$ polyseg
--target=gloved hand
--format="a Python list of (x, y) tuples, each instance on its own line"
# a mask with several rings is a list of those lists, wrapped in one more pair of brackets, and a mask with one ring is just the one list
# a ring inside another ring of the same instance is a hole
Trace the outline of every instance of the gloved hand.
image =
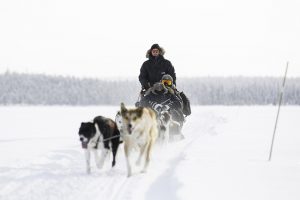
[(159, 113), (162, 111), (163, 107), (163, 105), (161, 104), (155, 104), (153, 108), (155, 110)]
[(170, 108), (170, 106), (168, 105), (163, 105), (162, 110), (164, 111), (168, 111)]
[(140, 95), (143, 96), (144, 96), (145, 92), (146, 94), (146, 89), (144, 88), (140, 91)]

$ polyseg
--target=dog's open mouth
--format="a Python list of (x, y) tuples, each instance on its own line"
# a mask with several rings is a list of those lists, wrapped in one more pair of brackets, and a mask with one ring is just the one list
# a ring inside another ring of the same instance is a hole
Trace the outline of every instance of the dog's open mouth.
[(89, 142), (85, 142), (83, 141), (81, 142), (82, 146), (83, 149), (87, 149), (88, 143)]
[(132, 133), (134, 129), (133, 127), (128, 127), (127, 130), (129, 134), (133, 134)]

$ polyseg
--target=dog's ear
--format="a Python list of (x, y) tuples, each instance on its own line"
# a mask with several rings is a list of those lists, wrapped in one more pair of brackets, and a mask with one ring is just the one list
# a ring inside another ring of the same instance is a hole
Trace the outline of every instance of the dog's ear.
[(84, 128), (86, 123), (84, 122), (82, 122), (80, 126), (80, 128)]
[(137, 117), (141, 117), (143, 113), (143, 107), (138, 107), (136, 111), (137, 115)]
[(123, 102), (121, 104), (121, 115), (123, 116), (127, 111), (127, 110)]

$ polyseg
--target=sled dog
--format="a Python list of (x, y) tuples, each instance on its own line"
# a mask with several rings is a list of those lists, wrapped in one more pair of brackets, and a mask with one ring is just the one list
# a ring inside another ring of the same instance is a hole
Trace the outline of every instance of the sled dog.
[(159, 141), (164, 145), (168, 144), (169, 141), (173, 139), (176, 134), (169, 129), (171, 129), (175, 127), (180, 127), (180, 123), (174, 120), (173, 120), (172, 116), (169, 111), (165, 110), (159, 114), (159, 122), (158, 120), (159, 128)]
[(169, 141), (170, 134), (170, 130), (171, 116), (168, 111), (162, 111), (159, 115), (159, 121), (158, 119), (159, 128), (159, 132), (158, 141), (159, 141), (163, 144), (167, 144)]
[(139, 152), (138, 158), (136, 162), (137, 165), (141, 164), (142, 158), (146, 159), (144, 165), (142, 172), (146, 172), (150, 161), (150, 157), (154, 143), (155, 143), (158, 133), (156, 113), (150, 108), (145, 108), (141, 107), (132, 109), (127, 109), (123, 103), (121, 103), (122, 128), (122, 135), (124, 143), (124, 148), (127, 166), (127, 175), (129, 178), (132, 174), (132, 169), (130, 161), (130, 154), (133, 148), (137, 148)]
[[(116, 162), (115, 159), (120, 141), (120, 134), (115, 122), (111, 119), (100, 116), (96, 116), (92, 122), (82, 122), (78, 132), (82, 146), (83, 150), (84, 148), (85, 153), (86, 165), (86, 169), (87, 173), (91, 173), (90, 160), (90, 155), (92, 151), (95, 157), (95, 161), (98, 168), (102, 168), (106, 157), (109, 153), (109, 151), (111, 148), (113, 156), (112, 167), (114, 167)], [(99, 157), (97, 150), (101, 150), (101, 156)]]

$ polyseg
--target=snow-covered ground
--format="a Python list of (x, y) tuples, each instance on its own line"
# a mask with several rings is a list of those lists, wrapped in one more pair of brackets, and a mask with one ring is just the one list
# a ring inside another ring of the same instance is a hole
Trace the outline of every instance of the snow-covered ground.
[(206, 106), (192, 107), (193, 114), (187, 118), (184, 128), (185, 140), (171, 143), (166, 147), (156, 146), (152, 156), (152, 161), (146, 174), (137, 173), (139, 169), (135, 168), (135, 174), (130, 178), (126, 178), (126, 171), (123, 146), (119, 149), (116, 168), (111, 169), (111, 157), (107, 160), (103, 170), (98, 170), (93, 162), (91, 175), (86, 175), (84, 158), (77, 134), (80, 122), (88, 121), (98, 114), (113, 118), (118, 108), (109, 106), (93, 107), (17, 107), (0, 107), (0, 200), (78, 200), (111, 199), (122, 200), (159, 200), (180, 200), (201, 199), (210, 200), (214, 199), (243, 200), (247, 199), (252, 200), (300, 200), (300, 194), (300, 107), (286, 106), (282, 108), (277, 131), (272, 162), (268, 162), (269, 150), (273, 131), (277, 108), (272, 106), (231, 107), (217, 106)]

